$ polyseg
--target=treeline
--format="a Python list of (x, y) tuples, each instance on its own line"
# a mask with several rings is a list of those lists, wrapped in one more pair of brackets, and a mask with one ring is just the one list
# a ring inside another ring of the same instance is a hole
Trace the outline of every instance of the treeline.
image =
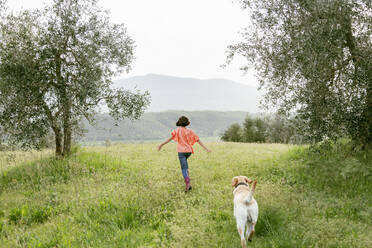
[(221, 139), (224, 141), (236, 142), (259, 143), (286, 143), (300, 144), (305, 142), (305, 137), (298, 133), (298, 126), (296, 118), (289, 118), (278, 114), (274, 115), (253, 117), (248, 114), (242, 124), (235, 123), (229, 126), (227, 130), (222, 134)]
[[(83, 119), (78, 128), (74, 129), (72, 137), (73, 143), (102, 143), (107, 141), (120, 142), (150, 141), (164, 139), (169, 136), (172, 130), (176, 128), (176, 122), (180, 115), (184, 115), (188, 117), (191, 123), (189, 128), (196, 132), (201, 138), (218, 138), (225, 129), (233, 123), (239, 122), (243, 122), (245, 116), (249, 113), (242, 111), (192, 111), (172, 110), (174, 111), (152, 112), (144, 113), (139, 120), (124, 120), (116, 121), (107, 114), (97, 114), (95, 117), (96, 121), (95, 125), (91, 125), (88, 121)], [(0, 151), (7, 150), (20, 149), (20, 146), (3, 131), (0, 124)], [(52, 131), (48, 134), (38, 140), (33, 148), (41, 149), (42, 148), (50, 148), (55, 147), (54, 137)]]
[(174, 111), (152, 112), (146, 113), (137, 121), (123, 120), (117, 122), (112, 118), (106, 114), (98, 114), (96, 117), (97, 122), (94, 126), (85, 121), (83, 127), (86, 131), (80, 140), (86, 142), (111, 140), (112, 141), (124, 141), (147, 140), (152, 140), (163, 139), (169, 136), (172, 130), (176, 128), (176, 122), (181, 115), (184, 115), (188, 117), (191, 123), (189, 128), (196, 132), (200, 137), (219, 137), (222, 132), (230, 125), (237, 122), (242, 122), (247, 112), (239, 111), (180, 111), (172, 110)]

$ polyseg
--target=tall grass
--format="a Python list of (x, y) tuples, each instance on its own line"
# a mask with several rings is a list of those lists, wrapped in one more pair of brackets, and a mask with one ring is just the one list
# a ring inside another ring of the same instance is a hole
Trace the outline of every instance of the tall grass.
[(186, 194), (174, 144), (167, 146), (162, 152), (156, 152), (156, 144), (132, 144), (81, 148), (70, 159), (56, 160), (51, 157), (45, 157), (27, 162), (21, 161), (13, 165), (3, 164), (0, 170), (0, 247), (239, 247), (240, 243), (233, 214), (231, 178), (237, 175), (245, 175), (258, 181), (255, 197), (258, 202), (260, 213), (253, 242), (249, 243), (249, 247), (369, 247), (372, 241), (371, 174), (371, 163), (363, 154), (356, 155), (347, 144), (324, 144), (320, 147), (312, 148), (273, 144), (208, 143), (213, 152), (207, 155), (198, 146), (189, 161), (192, 191)]
[(34, 161), (49, 157), (53, 154), (53, 151), (49, 149), (44, 149), (46, 150), (35, 150), (21, 151), (17, 150), (13, 151), (0, 151), (0, 172), (9, 168), (17, 166), (21, 163), (27, 163), (31, 161)]

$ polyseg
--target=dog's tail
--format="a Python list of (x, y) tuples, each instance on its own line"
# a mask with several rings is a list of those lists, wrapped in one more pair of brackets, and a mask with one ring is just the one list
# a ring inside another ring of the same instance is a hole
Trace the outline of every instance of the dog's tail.
[(257, 181), (253, 181), (251, 190), (250, 191), (246, 200), (247, 203), (250, 203), (252, 200), (254, 192), (256, 187)]

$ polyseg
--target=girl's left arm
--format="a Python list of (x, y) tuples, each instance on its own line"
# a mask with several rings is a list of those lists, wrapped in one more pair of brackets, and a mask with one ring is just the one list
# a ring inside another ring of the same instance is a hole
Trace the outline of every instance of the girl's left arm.
[(158, 151), (160, 151), (162, 147), (168, 143), (172, 140), (172, 137), (169, 138), (161, 144), (159, 145), (158, 146)]
[(197, 141), (203, 148), (204, 148), (206, 152), (211, 152), (211, 150), (210, 150), (204, 145), (200, 139)]

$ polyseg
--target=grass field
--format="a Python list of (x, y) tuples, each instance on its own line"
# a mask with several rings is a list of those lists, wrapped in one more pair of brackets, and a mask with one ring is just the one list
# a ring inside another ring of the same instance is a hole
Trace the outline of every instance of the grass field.
[(260, 214), (256, 228), (256, 235), (249, 247), (372, 247), (372, 163), (366, 156), (352, 155), (348, 146), (331, 146), (317, 150), (294, 146), (269, 144), (246, 144), (215, 142), (206, 144), (214, 151), (207, 155), (197, 144), (195, 153), (189, 160), (190, 173), (193, 190), (184, 194), (184, 185), (174, 144), (168, 145), (157, 153), (155, 144), (127, 144), (104, 147), (80, 147), (70, 159), (56, 161), (51, 155), (52, 151), (0, 153), (0, 247), (240, 247), (240, 242), (233, 216), (231, 178), (237, 175), (245, 175), (258, 181), (255, 197), (259, 205)]

